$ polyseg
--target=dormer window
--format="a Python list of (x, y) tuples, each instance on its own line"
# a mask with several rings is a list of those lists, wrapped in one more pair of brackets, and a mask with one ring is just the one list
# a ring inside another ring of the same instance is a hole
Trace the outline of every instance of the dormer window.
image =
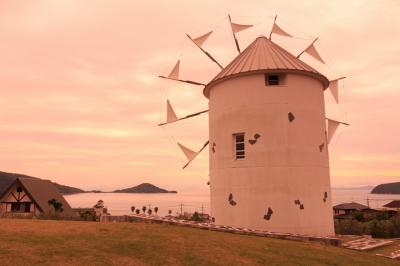
[(283, 85), (284, 81), (284, 75), (282, 74), (265, 74), (265, 85), (268, 86), (274, 86)]

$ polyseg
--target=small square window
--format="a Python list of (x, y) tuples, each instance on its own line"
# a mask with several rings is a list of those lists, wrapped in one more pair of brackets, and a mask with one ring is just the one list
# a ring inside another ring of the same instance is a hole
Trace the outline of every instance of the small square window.
[(284, 79), (285, 75), (283, 74), (265, 74), (265, 85), (268, 86), (274, 86), (283, 85), (284, 83)]
[(245, 134), (243, 133), (239, 133), (237, 134), (233, 134), (234, 146), (234, 155), (236, 159), (236, 160), (245, 159)]
[(279, 76), (277, 75), (268, 75), (268, 85), (279, 85)]

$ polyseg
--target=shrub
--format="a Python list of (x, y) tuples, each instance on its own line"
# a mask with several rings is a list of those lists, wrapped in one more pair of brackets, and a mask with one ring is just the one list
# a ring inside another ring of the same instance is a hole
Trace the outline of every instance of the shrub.
[(389, 219), (389, 213), (387, 212), (378, 212), (375, 216), (374, 218), (377, 220), (385, 220)]
[(352, 214), (352, 215), (354, 219), (360, 222), (364, 221), (364, 216), (362, 212), (358, 211), (357, 211)]
[(197, 213), (199, 212), (194, 212), (190, 219), (190, 220), (195, 221), (201, 221), (201, 218), (199, 214)]
[(355, 235), (360, 235), (364, 234), (368, 231), (364, 223), (360, 222), (356, 220), (340, 220), (335, 222), (335, 231), (337, 234), (341, 234), (348, 235), (348, 234)]
[(400, 237), (400, 216), (394, 216), (388, 219), (382, 219), (388, 215), (388, 214), (383, 213), (383, 215), (378, 215), (373, 219), (367, 222), (360, 222), (355, 219), (349, 220), (343, 220), (335, 221), (335, 232), (338, 234), (345, 234), (358, 235), (369, 234), (375, 238), (389, 238)]
[(96, 221), (96, 215), (94, 211), (88, 210), (82, 210), (80, 211), (79, 212), (79, 216), (80, 220), (89, 221)]

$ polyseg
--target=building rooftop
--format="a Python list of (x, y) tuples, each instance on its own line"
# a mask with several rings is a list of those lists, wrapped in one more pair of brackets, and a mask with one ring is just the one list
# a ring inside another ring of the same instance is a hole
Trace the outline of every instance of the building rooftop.
[(63, 212), (62, 213), (63, 216), (73, 216), (73, 210), (61, 194), (53, 183), (49, 180), (45, 180), (37, 178), (17, 178), (10, 186), (9, 188), (4, 191), (0, 198), (2, 198), (7, 194), (9, 190), (16, 182), (20, 184), (28, 195), (35, 203), (41, 212), (49, 213), (51, 208), (48, 202), (49, 200), (54, 199), (58, 202), (62, 203)]
[(333, 206), (333, 209), (338, 210), (362, 210), (369, 209), (369, 207), (365, 205), (360, 204), (355, 202), (350, 202), (352, 203), (344, 203)]
[(274, 72), (282, 72), (286, 73), (291, 72), (301, 73), (305, 75), (311, 76), (321, 81), (325, 90), (329, 86), (329, 81), (326, 77), (310, 66), (281, 47), (264, 36), (262, 36), (257, 38), (212, 80), (204, 89), (204, 94), (207, 98), (209, 95), (209, 89), (218, 82), (237, 76), (251, 74), (259, 72), (264, 72), (271, 70)]
[(391, 202), (384, 205), (383, 206), (383, 207), (390, 208), (400, 208), (400, 200), (395, 200), (391, 201)]

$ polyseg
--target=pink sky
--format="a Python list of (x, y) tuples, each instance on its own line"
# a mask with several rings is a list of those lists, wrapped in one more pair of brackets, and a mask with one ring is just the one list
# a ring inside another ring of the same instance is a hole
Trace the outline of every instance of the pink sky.
[(275, 41), (293, 53), (299, 53), (316, 35), (321, 39), (315, 44), (329, 65), (324, 67), (305, 55), (302, 59), (330, 77), (348, 76), (339, 95), (347, 104), (335, 105), (327, 90), (326, 97), (328, 116), (349, 122), (351, 126), (339, 129), (330, 147), (332, 186), (357, 186), (400, 180), (400, 125), (399, 121), (400, 47), (400, 1), (318, 1), (181, 1), (31, 0), (1, 0), (0, 5), (0, 152), (0, 170), (27, 174), (86, 189), (102, 189), (109, 190), (149, 182), (168, 188), (183, 191), (207, 191), (208, 171), (208, 155), (205, 151), (185, 170), (180, 169), (186, 160), (174, 142), (179, 141), (196, 151), (208, 138), (207, 116), (194, 118), (163, 129), (156, 126), (165, 116), (165, 93), (169, 97), (179, 116), (207, 109), (207, 101), (202, 95), (202, 88), (158, 79), (157, 74), (168, 74), (177, 59), (181, 58), (181, 74), (186, 78), (206, 83), (218, 73), (218, 68), (202, 54), (187, 40), (185, 33), (198, 36), (211, 30), (215, 31), (204, 47), (225, 66), (236, 54), (227, 18), (228, 13), (232, 14), (234, 22), (256, 24), (254, 28), (237, 34), (243, 49), (256, 37), (268, 34), (274, 15), (278, 14), (279, 25), (298, 38), (290, 39), (275, 37)]

